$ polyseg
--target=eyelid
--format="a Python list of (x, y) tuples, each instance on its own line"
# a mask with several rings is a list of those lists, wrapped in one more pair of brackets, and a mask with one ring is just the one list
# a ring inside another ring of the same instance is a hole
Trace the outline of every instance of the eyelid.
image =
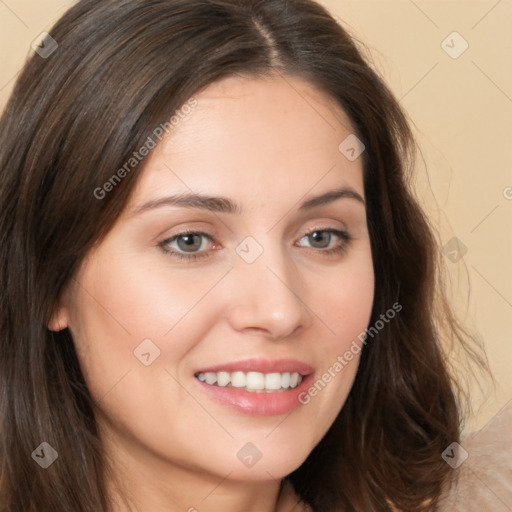
[(325, 232), (323, 231), (330, 232), (336, 234), (342, 235), (346, 235), (350, 236), (348, 232), (345, 228), (342, 228), (325, 225), (319, 225), (321, 226), (316, 226), (306, 229), (299, 239), (316, 232)]

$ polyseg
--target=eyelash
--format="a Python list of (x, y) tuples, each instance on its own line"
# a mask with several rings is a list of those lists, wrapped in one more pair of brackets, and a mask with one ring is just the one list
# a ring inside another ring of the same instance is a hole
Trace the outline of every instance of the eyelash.
[[(186, 253), (173, 250), (169, 250), (166, 246), (172, 242), (183, 236), (192, 235), (197, 235), (207, 237), (211, 242), (215, 242), (213, 238), (208, 234), (203, 232), (188, 230), (176, 234), (172, 237), (162, 241), (158, 245), (166, 255), (177, 258), (181, 260), (195, 261), (209, 256), (209, 252), (205, 251), (194, 253)], [(353, 238), (348, 232), (332, 228), (316, 228), (304, 233), (301, 237), (301, 239), (317, 232), (326, 232), (338, 237), (341, 241), (338, 245), (329, 249), (317, 249), (317, 251), (327, 257), (337, 255), (346, 252)], [(310, 249), (315, 250), (314, 246), (309, 248)]]

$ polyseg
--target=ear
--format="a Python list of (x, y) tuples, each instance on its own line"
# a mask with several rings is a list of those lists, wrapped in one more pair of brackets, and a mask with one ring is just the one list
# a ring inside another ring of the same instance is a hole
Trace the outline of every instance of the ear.
[(58, 307), (53, 314), (48, 324), (48, 329), (55, 332), (60, 331), (68, 327), (69, 323), (68, 309), (64, 306), (58, 306)]

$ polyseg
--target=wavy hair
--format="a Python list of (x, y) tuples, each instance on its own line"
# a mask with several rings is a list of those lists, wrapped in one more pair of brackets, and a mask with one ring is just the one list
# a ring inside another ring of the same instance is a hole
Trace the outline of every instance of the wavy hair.
[[(330, 429), (301, 466), (287, 476), (299, 497), (317, 512), (352, 511), (433, 511), (443, 487), (450, 481), (451, 469), (440, 456), (449, 444), (460, 439), (461, 421), (457, 387), (449, 369), (441, 328), (448, 325), (452, 342), (465, 345), (468, 335), (450, 310), (439, 274), (440, 255), (435, 236), (411, 189), (415, 145), (406, 116), (392, 94), (364, 57), (354, 38), (320, 5), (311, 0), (82, 0), (68, 10), (49, 32), (58, 45), (50, 56), (32, 55), (23, 68), (0, 121), (0, 441), (0, 508), (1, 512), (108, 511), (112, 509), (105, 482), (110, 470), (98, 436), (93, 401), (84, 382), (69, 330), (52, 332), (46, 327), (62, 292), (87, 253), (110, 229), (126, 203), (145, 164), (141, 160), (101, 201), (94, 195), (147, 139), (156, 126), (166, 122), (190, 97), (212, 83), (238, 72), (256, 78), (278, 74), (306, 79), (336, 101), (347, 114), (367, 150), (362, 154), (368, 223), (376, 282), (371, 325), (396, 301), (404, 308), (365, 346), (350, 396)], [(30, 455), (43, 440), (58, 450), (59, 461), (42, 472)]]

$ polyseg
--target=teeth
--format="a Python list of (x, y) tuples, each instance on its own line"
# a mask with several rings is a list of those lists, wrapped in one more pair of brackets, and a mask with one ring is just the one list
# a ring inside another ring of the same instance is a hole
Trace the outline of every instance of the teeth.
[(246, 388), (249, 390), (261, 390), (265, 389), (265, 377), (263, 373), (257, 372), (248, 372), (246, 378)]
[[(231, 373), (231, 386), (241, 388), (246, 386), (246, 375), (245, 373), (240, 371), (236, 371)], [(200, 376), (202, 374), (199, 374), (199, 378)]]
[(217, 374), (212, 372), (208, 372), (204, 374), (205, 380), (206, 383), (212, 385), (216, 383), (217, 381)]
[(229, 385), (230, 379), (230, 373), (226, 372), (217, 372), (217, 385), (223, 387), (227, 386), (228, 383)]
[(265, 375), (265, 380), (264, 385), (265, 389), (276, 390), (280, 389), (282, 385), (282, 378), (280, 373), (271, 373)]
[(269, 392), (298, 387), (302, 380), (302, 375), (296, 372), (277, 373), (277, 372), (265, 374), (260, 372), (245, 372), (239, 371), (229, 372), (222, 371), (218, 372), (212, 372), (200, 373), (196, 375), (199, 380), (208, 384), (223, 387), (229, 386), (239, 388), (244, 388), (249, 391), (265, 391)]

